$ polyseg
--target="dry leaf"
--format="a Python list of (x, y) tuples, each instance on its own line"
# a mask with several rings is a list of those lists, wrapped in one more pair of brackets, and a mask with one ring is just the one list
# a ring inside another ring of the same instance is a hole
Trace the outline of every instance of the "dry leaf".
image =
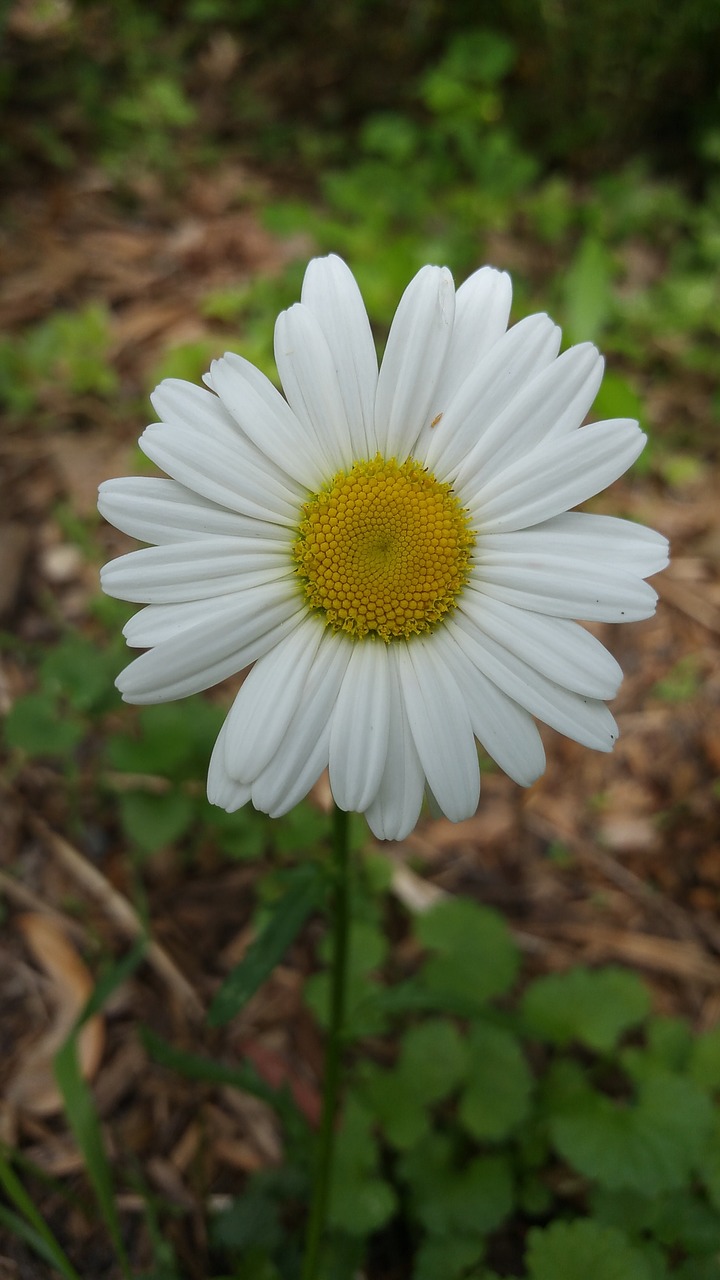
[[(66, 1039), (93, 989), (92, 977), (74, 947), (54, 920), (42, 913), (27, 913), (18, 917), (17, 923), (32, 954), (51, 980), (56, 1009), (53, 1023), (25, 1055), (8, 1084), (7, 1099), (12, 1105), (37, 1115), (50, 1115), (62, 1111), (63, 1103), (54, 1079), (53, 1060)], [(81, 1074), (86, 1079), (92, 1079), (97, 1072), (104, 1046), (104, 1024), (101, 1015), (95, 1015), (83, 1026), (78, 1039), (78, 1052)]]

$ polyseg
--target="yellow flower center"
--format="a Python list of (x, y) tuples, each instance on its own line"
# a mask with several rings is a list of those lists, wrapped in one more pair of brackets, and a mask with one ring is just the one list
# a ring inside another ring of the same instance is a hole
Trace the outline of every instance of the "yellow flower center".
[(442, 484), (413, 458), (399, 465), (395, 459), (386, 460), (378, 454), (373, 460), (356, 463), (349, 472), (338, 472), (326, 487), (306, 501), (293, 550), (299, 576), (310, 606), (324, 613), (327, 624), (358, 638), (374, 633), (385, 641), (430, 631), (454, 605), (468, 575), (470, 555), (475, 540), (468, 519), (449, 484)]

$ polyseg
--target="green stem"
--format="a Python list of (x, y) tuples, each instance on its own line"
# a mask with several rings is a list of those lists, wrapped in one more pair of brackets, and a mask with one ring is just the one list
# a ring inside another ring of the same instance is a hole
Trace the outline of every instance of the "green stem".
[(335, 1125), (341, 1068), (350, 911), (349, 848), (349, 815), (336, 807), (334, 812), (333, 833), (333, 897), (331, 907), (332, 939), (330, 1003), (330, 1017), (326, 1047), (322, 1113), (318, 1139), (316, 1173), (306, 1235), (302, 1280), (317, 1280), (319, 1260), (326, 1224), (334, 1148)]

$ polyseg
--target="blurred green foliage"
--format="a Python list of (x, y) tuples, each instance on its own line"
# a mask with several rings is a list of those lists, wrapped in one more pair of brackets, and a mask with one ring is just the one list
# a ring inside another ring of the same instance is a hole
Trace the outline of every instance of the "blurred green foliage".
[(68, 167), (80, 151), (92, 151), (117, 175), (128, 152), (139, 162), (164, 167), (177, 162), (177, 146), (231, 144), (274, 162), (343, 154), (353, 133), (404, 158), (430, 117), (441, 123), (436, 135), (480, 177), (486, 164), (515, 165), (515, 138), (545, 166), (560, 161), (584, 172), (598, 172), (635, 153), (654, 153), (679, 171), (699, 173), (718, 163), (720, 121), (715, 52), (720, 34), (719, 8), (702, 0), (672, 6), (665, 0), (562, 0), (550, 6), (539, 0), (510, 0), (500, 7), (487, 0), (457, 0), (451, 7), (438, 0), (342, 0), (330, 6), (315, 0), (161, 0), (150, 7), (139, 0), (31, 0), (21, 8), (5, 7), (6, 33), (0, 75), (0, 109), (16, 126), (7, 132), (0, 157), (6, 163), (28, 160)]

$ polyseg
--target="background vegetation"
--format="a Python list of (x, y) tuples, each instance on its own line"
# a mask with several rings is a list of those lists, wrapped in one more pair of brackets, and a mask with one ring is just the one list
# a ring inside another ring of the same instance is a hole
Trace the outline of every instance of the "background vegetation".
[[(485, 763), (489, 813), (506, 815), (499, 835), (486, 825), (451, 837), (430, 821), (404, 853), (404, 879), (358, 824), (347, 1092), (341, 1125), (327, 1277), (368, 1279), (715, 1280), (720, 1276), (720, 1036), (715, 1028), (719, 941), (708, 918), (719, 904), (718, 745), (706, 713), (720, 702), (717, 485), (720, 352), (720, 6), (707, 0), (510, 0), (505, 4), (404, 0), (191, 0), (157, 3), (20, 0), (5, 7), (0, 75), (3, 284), (0, 288), (0, 398), (4, 411), (3, 699), (5, 706), (3, 905), (10, 923), (27, 907), (46, 921), (45, 950), (11, 929), (2, 998), (9, 1041), (0, 1238), (9, 1276), (295, 1279), (308, 1186), (324, 996), (325, 831), (321, 792), (279, 824), (245, 811), (229, 819), (204, 801), (202, 780), (226, 698), (138, 710), (119, 707), (112, 680), (122, 665), (122, 608), (96, 595), (96, 564), (127, 545), (97, 522), (87, 495), (104, 475), (145, 465), (131, 444), (147, 418), (147, 393), (163, 375), (197, 379), (215, 354), (233, 346), (273, 375), (272, 324), (277, 311), (297, 298), (304, 263), (313, 252), (340, 251), (357, 271), (380, 342), (408, 277), (426, 261), (448, 263), (458, 280), (486, 259), (514, 273), (514, 319), (539, 307), (561, 320), (567, 342), (597, 339), (610, 360), (595, 416), (641, 416), (652, 443), (609, 509), (650, 519), (675, 535), (684, 569), (669, 599), (681, 618), (626, 641), (631, 745), (612, 779), (553, 742), (546, 788), (526, 808)], [(46, 953), (54, 920), (88, 961), (93, 995), (67, 997), (67, 952)], [(104, 1019), (116, 1094), (84, 1057), (83, 1035)], [(30, 1050), (61, 989), (71, 1017), (40, 1064)], [(39, 1085), (56, 1090), (49, 1111), (37, 1111)], [(27, 947), (47, 976), (36, 992)], [(606, 941), (613, 925), (641, 942)], [(569, 914), (577, 932), (554, 949)], [(230, 1161), (227, 1133), (243, 1117)], [(625, 965), (596, 966), (610, 951)], [(172, 1097), (176, 1124), (157, 1099)]]

